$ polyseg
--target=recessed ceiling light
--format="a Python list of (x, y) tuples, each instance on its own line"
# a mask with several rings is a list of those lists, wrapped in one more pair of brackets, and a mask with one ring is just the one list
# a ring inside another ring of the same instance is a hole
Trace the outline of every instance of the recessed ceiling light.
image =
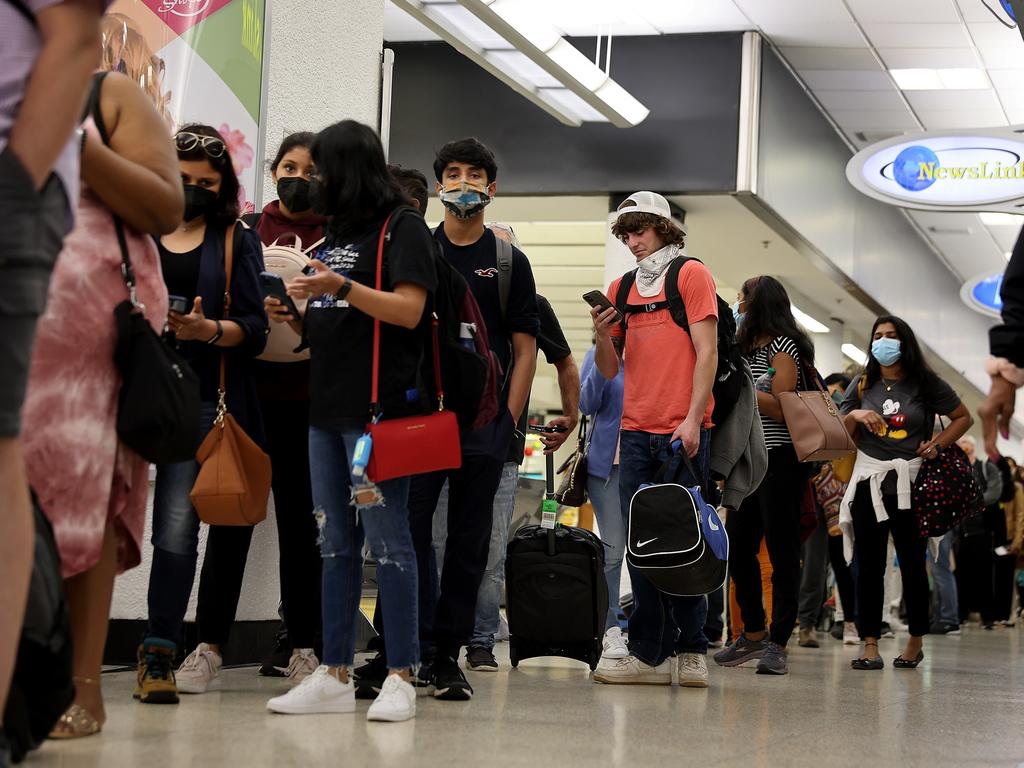
[(924, 68), (889, 69), (889, 71), (901, 90), (986, 90), (992, 87), (985, 70), (972, 68), (944, 68), (940, 69)]
[(863, 350), (850, 343), (844, 343), (841, 348), (841, 352), (849, 358), (859, 365), (864, 366), (867, 362), (867, 357)]
[(1011, 226), (1018, 227), (1024, 224), (1024, 216), (1016, 214), (991, 212), (981, 212), (980, 216), (982, 223), (988, 226)]

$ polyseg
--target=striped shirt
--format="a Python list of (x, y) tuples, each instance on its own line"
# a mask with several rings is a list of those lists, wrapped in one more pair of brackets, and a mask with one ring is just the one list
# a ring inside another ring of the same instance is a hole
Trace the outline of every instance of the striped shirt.
[[(786, 353), (792, 357), (799, 372), (801, 364), (799, 351), (794, 341), (789, 337), (782, 336), (774, 339), (768, 344), (755, 350), (744, 357), (750, 366), (752, 375), (755, 382), (766, 373), (776, 355), (780, 353)], [(774, 448), (783, 445), (793, 443), (786, 425), (762, 414), (761, 419), (766, 447), (769, 451)], [(801, 379), (798, 375), (798, 387)]]

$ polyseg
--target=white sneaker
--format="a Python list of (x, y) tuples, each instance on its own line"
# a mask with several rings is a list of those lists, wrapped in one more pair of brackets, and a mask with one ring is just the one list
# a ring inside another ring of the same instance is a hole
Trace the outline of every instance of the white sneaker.
[(404, 680), (398, 674), (390, 674), (386, 679), (379, 694), (371, 705), (367, 713), (367, 721), (400, 722), (412, 719), (416, 713), (416, 691), (412, 685)]
[(300, 683), (285, 694), (271, 699), (266, 706), (272, 713), (292, 714), (350, 713), (355, 711), (355, 690), (351, 680), (347, 683), (342, 683), (330, 672), (327, 666), (321, 665)]
[(220, 655), (212, 651), (207, 643), (200, 643), (198, 647), (185, 659), (175, 676), (179, 693), (200, 694), (219, 689), (222, 681), (220, 674), (222, 666), (222, 659)]
[(682, 653), (676, 657), (677, 684), (682, 687), (701, 688), (707, 688), (709, 675), (704, 654), (690, 653)]
[(858, 645), (860, 642), (859, 634), (855, 622), (844, 622), (843, 639), (843, 645)]
[(642, 662), (634, 656), (630, 655), (620, 659), (613, 659), (603, 660), (594, 673), (595, 682), (610, 684), (628, 684), (671, 685), (671, 679), (672, 659), (667, 659), (655, 667)]
[(312, 648), (298, 649), (293, 650), (286, 672), (286, 677), (293, 683), (300, 683), (313, 673), (319, 667), (319, 662)]
[(623, 638), (621, 629), (616, 626), (608, 629), (605, 634), (603, 640), (603, 649), (602, 658), (609, 659), (621, 659), (629, 656), (629, 651), (626, 643)]

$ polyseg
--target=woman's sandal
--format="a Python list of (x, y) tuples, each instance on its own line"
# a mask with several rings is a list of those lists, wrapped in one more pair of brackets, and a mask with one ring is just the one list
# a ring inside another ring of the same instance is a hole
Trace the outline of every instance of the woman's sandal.
[[(855, 670), (860, 670), (864, 671), (871, 670), (880, 670), (884, 669), (884, 660), (879, 656), (871, 658), (858, 658), (851, 660), (851, 668)], [(865, 648), (871, 646), (878, 647), (877, 641), (873, 643), (865, 642)]]
[[(74, 702), (58, 720), (48, 736), (53, 739), (73, 739), (85, 737), (97, 734), (102, 730), (102, 725), (86, 708)], [(98, 681), (87, 678), (74, 677), (75, 684), (85, 684), (98, 685)]]
[(919, 650), (917, 655), (914, 659), (910, 660), (903, 658), (902, 655), (895, 658), (893, 662), (894, 668), (907, 669), (916, 669), (920, 663), (924, 658), (924, 654), (923, 650)]

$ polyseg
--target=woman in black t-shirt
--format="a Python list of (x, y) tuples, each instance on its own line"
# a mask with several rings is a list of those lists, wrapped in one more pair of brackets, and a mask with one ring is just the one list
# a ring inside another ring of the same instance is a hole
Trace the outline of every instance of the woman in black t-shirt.
[[(760, 487), (727, 516), (726, 525), (730, 540), (729, 563), (745, 630), (730, 646), (715, 655), (716, 664), (734, 666), (759, 658), (757, 674), (785, 674), (789, 671), (786, 646), (798, 619), (800, 575), (800, 524), (801, 502), (809, 476), (808, 466), (798, 462), (778, 399), (779, 393), (796, 390), (804, 377), (799, 374), (802, 366), (813, 367), (814, 346), (795, 321), (786, 289), (772, 276), (751, 277), (743, 285), (735, 308), (740, 318), (736, 341), (750, 366), (755, 382), (773, 368), (770, 391), (756, 391), (757, 402), (768, 452), (768, 468)], [(763, 537), (766, 542), (772, 565), (772, 612), (770, 628), (767, 632), (758, 555)]]
[[(866, 370), (851, 383), (842, 406), (846, 426), (858, 442), (858, 454), (851, 481), (841, 507), (840, 524), (844, 534), (847, 560), (851, 562), (855, 551), (858, 564), (856, 600), (859, 632), (865, 644), (862, 655), (850, 663), (855, 670), (881, 670), (885, 665), (878, 652), (888, 540), (891, 533), (899, 562), (910, 635), (903, 652), (893, 661), (897, 668), (915, 668), (923, 658), (922, 637), (929, 632), (928, 604), (929, 594), (925, 563), (927, 540), (919, 536), (910, 502), (911, 488), (923, 461), (934, 460), (939, 451), (955, 443), (971, 426), (972, 418), (954, 391), (928, 367), (913, 330), (900, 317), (882, 316), (874, 322)], [(951, 422), (939, 435), (933, 438), (934, 415), (947, 415)]]
[(271, 711), (298, 714), (353, 711), (355, 694), (349, 670), (353, 664), (362, 575), (362, 548), (364, 535), (377, 562), (390, 672), (367, 715), (370, 720), (401, 721), (415, 716), (415, 691), (410, 682), (419, 665), (416, 561), (408, 520), (409, 477), (380, 482), (380, 503), (353, 507), (350, 489), (362, 482), (352, 476), (352, 456), (370, 415), (372, 348), (375, 319), (381, 321), (380, 406), (384, 419), (404, 416), (421, 410), (419, 371), (423, 349), (420, 328), (428, 293), (437, 287), (431, 236), (421, 216), (403, 214), (394, 221), (385, 247), (382, 289), (376, 290), (377, 243), (388, 216), (406, 201), (400, 187), (388, 171), (380, 141), (373, 129), (348, 119), (324, 129), (313, 142), (312, 155), (319, 177), (313, 196), (318, 212), (331, 217), (326, 243), (317, 253), (313, 272), (287, 286), (292, 297), (309, 299), (303, 319), (291, 318), (277, 300), (268, 297), (266, 306), (275, 322), (290, 321), (308, 340), (311, 351), (310, 459), (313, 496), (323, 561), (323, 665), (288, 693), (269, 701)]

